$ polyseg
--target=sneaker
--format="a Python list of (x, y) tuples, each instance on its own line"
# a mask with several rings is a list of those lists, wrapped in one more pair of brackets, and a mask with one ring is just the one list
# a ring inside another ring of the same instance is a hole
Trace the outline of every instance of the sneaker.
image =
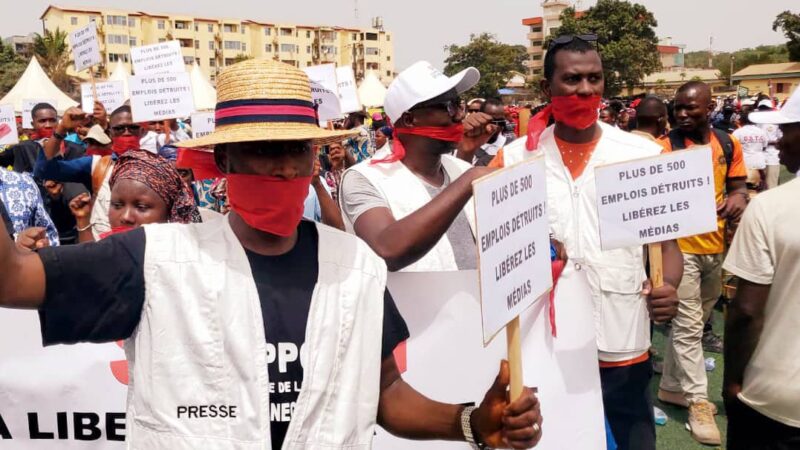
[[(659, 389), (657, 395), (658, 400), (663, 403), (684, 408), (689, 408), (689, 402), (682, 393), (678, 392), (666, 391), (668, 390)], [(715, 415), (718, 413), (716, 405), (709, 402), (705, 402), (709, 404), (713, 414)]]
[(702, 339), (702, 346), (704, 351), (716, 353), (721, 354), (723, 353), (723, 341), (721, 337), (710, 331), (711, 332), (704, 333)]
[(711, 403), (706, 400), (699, 400), (689, 404), (689, 415), (688, 424), (692, 437), (697, 441), (703, 444), (710, 445), (721, 445), (721, 439), (720, 432), (715, 422)]

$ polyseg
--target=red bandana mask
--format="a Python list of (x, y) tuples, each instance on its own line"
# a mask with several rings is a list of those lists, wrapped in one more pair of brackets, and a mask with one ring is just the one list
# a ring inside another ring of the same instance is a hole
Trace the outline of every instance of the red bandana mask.
[(531, 151), (537, 147), (540, 135), (546, 127), (551, 115), (555, 120), (572, 128), (582, 130), (590, 127), (597, 121), (601, 97), (597, 95), (587, 96), (571, 95), (569, 96), (553, 96), (549, 105), (531, 118), (528, 127), (528, 138), (526, 144), (526, 148)]
[(112, 137), (112, 150), (119, 155), (120, 155), (132, 149), (139, 149), (140, 145), (140, 141), (139, 137), (131, 135), (123, 135), (123, 136)]
[(384, 159), (376, 160), (372, 159), (371, 164), (396, 162), (403, 159), (405, 155), (405, 149), (398, 137), (401, 134), (420, 136), (426, 137), (437, 140), (456, 143), (461, 141), (463, 137), (464, 127), (460, 122), (446, 127), (428, 127), (394, 128), (394, 138), (392, 142), (392, 154)]
[(231, 207), (247, 224), (256, 229), (283, 237), (291, 236), (302, 219), (304, 208), (304, 201), (308, 195), (312, 177), (300, 177), (289, 180), (281, 178), (256, 175), (227, 174), (227, 195)]

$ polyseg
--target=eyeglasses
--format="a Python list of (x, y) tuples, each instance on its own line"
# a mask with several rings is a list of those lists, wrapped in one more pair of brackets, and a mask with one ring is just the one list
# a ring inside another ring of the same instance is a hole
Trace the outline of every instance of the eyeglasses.
[(580, 40), (587, 43), (595, 43), (598, 39), (597, 35), (593, 34), (582, 34), (580, 35), (562, 35), (555, 38), (551, 41), (548, 47), (548, 51), (549, 51), (558, 46), (566, 45), (572, 42), (576, 39)]
[(119, 134), (123, 134), (126, 130), (130, 133), (132, 134), (136, 134), (140, 131), (140, 126), (135, 124), (130, 124), (132, 125), (120, 125), (111, 127), (111, 128), (115, 133)]
[(462, 104), (461, 98), (456, 98), (446, 101), (427, 104), (423, 102), (411, 108), (409, 111), (413, 111), (421, 109), (429, 108), (433, 108), (446, 110), (451, 117), (456, 117), (464, 111)]

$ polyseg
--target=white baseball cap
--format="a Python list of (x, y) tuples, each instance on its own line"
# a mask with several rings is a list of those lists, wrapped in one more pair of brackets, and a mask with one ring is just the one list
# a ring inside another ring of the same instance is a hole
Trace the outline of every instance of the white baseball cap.
[(800, 86), (794, 90), (791, 96), (786, 102), (780, 110), (776, 111), (753, 112), (749, 114), (748, 119), (754, 123), (779, 124), (797, 123), (800, 122)]
[(459, 94), (463, 93), (477, 84), (480, 78), (480, 73), (476, 68), (470, 67), (451, 77), (446, 76), (427, 61), (418, 61), (399, 74), (389, 86), (384, 102), (384, 110), (392, 122), (396, 122), (402, 115), (415, 105), (443, 94), (453, 89)]

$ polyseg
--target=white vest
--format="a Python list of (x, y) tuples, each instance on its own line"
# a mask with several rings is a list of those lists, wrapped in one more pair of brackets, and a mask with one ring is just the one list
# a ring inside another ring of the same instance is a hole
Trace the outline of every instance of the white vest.
[[(111, 190), (109, 182), (115, 162), (112, 162), (109, 166), (102, 183), (95, 197), (90, 218), (90, 222), (92, 225), (92, 233), (96, 241), (100, 239), (100, 235), (111, 231), (109, 217)], [(91, 169), (93, 174), (96, 167), (102, 157), (95, 155), (92, 159)]]
[[(260, 300), (245, 251), (231, 229), (227, 218), (189, 225), (147, 225), (144, 269), (146, 296), (140, 324), (125, 346), (129, 362), (128, 425), (128, 448), (148, 450), (219, 449), (270, 450), (269, 384), (267, 366), (267, 350)], [(385, 263), (365, 244), (354, 237), (319, 224), (319, 275), (310, 306), (304, 348), (300, 355), (304, 373), (302, 386), (282, 449), (370, 449), (377, 414), (381, 360), (383, 303), (386, 275)], [(235, 417), (197, 417), (201, 407), (209, 405), (235, 407)], [(188, 407), (195, 407), (196, 416), (189, 418)]]
[[(432, 198), (421, 180), (415, 175), (401, 162), (371, 164), (371, 160), (366, 160), (354, 166), (343, 174), (343, 180), (350, 170), (358, 172), (367, 178), (389, 205), (395, 219), (399, 220), (418, 210), (430, 202)], [(452, 247), (447, 236), (443, 235), (434, 247), (423, 257), (414, 263), (406, 267), (401, 271), (418, 272), (441, 271), (454, 271), (458, 269)], [(443, 155), (441, 160), (443, 168), (447, 173), (451, 183), (472, 166), (468, 163), (449, 155)], [(475, 231), (475, 213), (473, 201), (471, 197), (463, 209), (474, 235)], [(390, 151), (385, 148), (374, 155), (372, 159), (380, 159), (390, 155)], [(345, 215), (344, 219), (347, 232), (354, 233), (354, 225)]]
[(606, 251), (601, 250), (594, 170), (596, 166), (658, 155), (663, 150), (658, 144), (599, 122), (602, 129), (602, 136), (581, 176), (574, 181), (563, 162), (554, 137), (552, 125), (541, 134), (538, 148), (530, 152), (525, 147), (527, 138), (518, 139), (503, 149), (504, 165), (509, 166), (544, 151), (546, 157), (548, 206), (551, 231), (556, 239), (564, 243), (571, 263), (586, 270), (593, 296), (598, 347), (602, 361), (621, 361), (639, 356), (650, 348), (649, 318), (645, 299), (641, 294), (642, 284), (645, 278), (642, 247), (638, 246)]

